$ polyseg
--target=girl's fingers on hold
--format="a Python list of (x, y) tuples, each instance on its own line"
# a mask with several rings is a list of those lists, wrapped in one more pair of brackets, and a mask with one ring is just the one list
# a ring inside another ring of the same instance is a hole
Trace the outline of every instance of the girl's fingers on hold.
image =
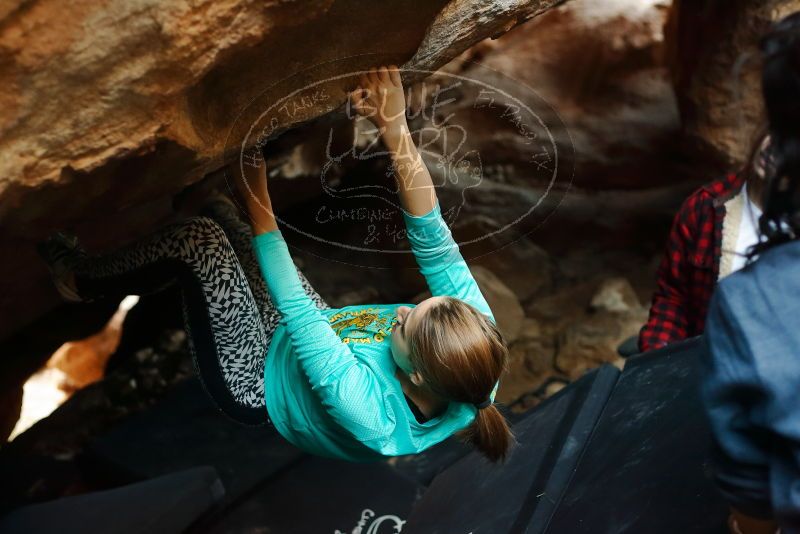
[(378, 75), (380, 82), (384, 83), (388, 83), (391, 81), (390, 80), (387, 68), (385, 66), (381, 66), (378, 70)]
[(373, 86), (379, 82), (378, 75), (375, 69), (370, 69), (369, 73), (368, 74), (369, 80)]
[(399, 69), (396, 65), (391, 65), (388, 70), (390, 78), (393, 84), (397, 85), (401, 85), (402, 82)]
[(361, 88), (358, 88), (348, 94), (349, 99), (352, 107), (357, 109), (360, 105), (361, 101)]

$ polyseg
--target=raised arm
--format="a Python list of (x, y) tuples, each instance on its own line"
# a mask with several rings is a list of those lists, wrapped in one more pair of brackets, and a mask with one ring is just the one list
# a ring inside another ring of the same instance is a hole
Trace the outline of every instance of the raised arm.
[(279, 312), (294, 353), (313, 389), (333, 419), (367, 446), (384, 453), (392, 429), (392, 422), (380, 417), (384, 402), (379, 383), (371, 370), (357, 360), (347, 345), (343, 343), (331, 328), (328, 321), (305, 292), (303, 288), (286, 244), (277, 226), (268, 192), (265, 163), (261, 157), (260, 165), (249, 167), (245, 165), (245, 172), (234, 173), (233, 178), (237, 180), (236, 188), (248, 211), (255, 236), (253, 240), (254, 251), (273, 303)]
[(368, 118), (379, 128), (384, 144), (389, 151), (394, 164), (400, 200), (405, 212), (404, 216), (411, 249), (433, 296), (452, 296), (460, 299), (492, 318), (492, 314), (456, 244), (441, 214), (431, 176), (415, 146), (408, 127), (405, 114), (405, 98), (399, 72), (395, 65), (372, 70), (360, 78), (362, 86), (351, 94), (351, 102), (358, 113)]

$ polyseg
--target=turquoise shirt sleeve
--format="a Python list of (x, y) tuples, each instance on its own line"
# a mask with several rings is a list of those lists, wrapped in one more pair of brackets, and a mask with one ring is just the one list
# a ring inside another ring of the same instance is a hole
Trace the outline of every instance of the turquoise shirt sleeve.
[(412, 252), (433, 296), (451, 296), (464, 301), (489, 317), (494, 321), (494, 317), (487, 303), (460, 252), (459, 248), (442, 216), (438, 202), (433, 210), (423, 216), (415, 216), (404, 211), (404, 217)]
[(279, 230), (255, 236), (253, 240), (253, 247), (270, 295), (281, 316), (281, 323), (289, 337), (291, 345), (302, 369), (326, 410), (341, 427), (353, 434), (355, 438), (371, 448), (379, 450), (387, 438), (392, 434), (394, 423), (390, 408), (386, 406), (379, 382), (370, 368), (359, 362), (347, 345), (343, 343), (303, 289), (287, 246)]

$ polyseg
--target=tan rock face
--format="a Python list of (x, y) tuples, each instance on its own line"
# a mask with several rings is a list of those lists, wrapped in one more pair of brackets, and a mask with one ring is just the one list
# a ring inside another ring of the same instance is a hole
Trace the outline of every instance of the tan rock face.
[(61, 346), (51, 357), (48, 362), (47, 367), (57, 369), (63, 373), (63, 379), (59, 386), (61, 390), (69, 394), (99, 380), (104, 376), (107, 362), (117, 349), (120, 343), (125, 316), (132, 305), (129, 300), (125, 302), (116, 312), (102, 330), (84, 339), (68, 342)]
[(619, 277), (605, 280), (592, 298), (590, 304), (590, 308), (595, 311), (617, 313), (626, 313), (640, 309), (641, 305), (635, 292), (629, 281), (624, 278)]
[(524, 311), (513, 291), (507, 286), (491, 271), (481, 266), (475, 266), (470, 269), (482, 293), (494, 315), (499, 329), (508, 343), (513, 343), (518, 337), (525, 315)]
[(758, 41), (772, 22), (800, 9), (800, 0), (764, 0), (744, 2), (719, 2), (708, 0), (674, 0), (666, 33), (669, 52), (670, 64), (686, 132), (698, 151), (715, 159), (720, 167), (740, 166), (745, 161), (751, 149), (753, 138), (764, 121), (760, 82), (760, 65)]
[[(0, 167), (0, 254), (5, 260), (0, 272), (0, 339), (57, 302), (43, 267), (34, 256), (32, 244), (55, 228), (67, 228), (79, 234), (89, 246), (109, 247), (153, 228), (170, 216), (170, 196), (224, 163), (226, 146), (235, 147), (240, 125), (251, 124), (251, 117), (239, 115), (261, 111), (252, 101), (270, 102), (318, 80), (387, 62), (403, 63), (413, 57), (411, 65), (435, 69), (479, 40), (497, 34), (557, 4), (559, 0), (519, 0), (501, 3), (475, 0), (388, 1), (187, 0), (76, 0), (67, 6), (54, 0), (6, 2), (0, 10)], [(316, 95), (299, 93), (288, 112), (279, 117), (276, 131), (319, 116), (341, 105), (350, 79), (345, 77), (318, 86)]]
[[(313, 19), (329, 8), (330, 2), (309, 3), (306, 9), (289, 9), (285, 2), (174, 2), (134, 1), (100, 2), (85, 0), (71, 4), (69, 10), (54, 2), (39, 1), (9, 13), (3, 21), (3, 77), (14, 81), (1, 89), (4, 106), (2, 121), (4, 163), (2, 167), (3, 185), (34, 186), (59, 180), (67, 168), (75, 172), (89, 172), (110, 160), (153, 148), (161, 138), (202, 153), (214, 147), (202, 142), (184, 108), (186, 92), (220, 63), (221, 56), (239, 53), (251, 47), (276, 28), (294, 26)], [(3, 216), (15, 204), (3, 202)]]

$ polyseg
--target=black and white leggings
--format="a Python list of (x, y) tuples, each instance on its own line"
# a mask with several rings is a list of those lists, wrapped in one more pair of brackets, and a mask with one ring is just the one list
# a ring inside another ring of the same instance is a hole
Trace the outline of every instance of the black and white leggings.
[[(241, 423), (255, 425), (268, 422), (264, 401), (264, 362), (271, 338), (279, 322), (280, 317), (270, 298), (251, 245), (252, 231), (239, 217), (235, 207), (224, 201), (217, 201), (207, 207), (204, 214), (170, 226), (153, 235), (111, 254), (85, 258), (74, 267), (76, 283), (81, 297), (90, 299), (112, 295), (147, 294), (178, 282), (182, 288), (184, 320), (197, 373), (211, 397), (223, 412)], [(298, 271), (304, 289), (321, 310), (329, 307)]]

